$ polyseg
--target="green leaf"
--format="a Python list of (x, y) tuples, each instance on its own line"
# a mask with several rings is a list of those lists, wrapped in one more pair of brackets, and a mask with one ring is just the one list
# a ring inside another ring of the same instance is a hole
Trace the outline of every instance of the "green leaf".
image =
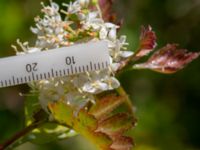
[(90, 110), (89, 113), (94, 115), (95, 117), (95, 118), (99, 119), (99, 118), (103, 119), (104, 117), (108, 117), (107, 115), (120, 105), (125, 101), (125, 97), (112, 95), (109, 95), (104, 97), (95, 103), (97, 104), (95, 105), (93, 105)]
[(74, 119), (73, 108), (72, 108), (68, 105), (61, 101), (53, 103), (49, 103), (48, 106), (48, 107), (50, 110), (55, 119), (59, 121), (61, 123), (65, 124), (69, 126), (73, 126), (74, 125), (73, 123)]
[(88, 131), (92, 131), (96, 129), (97, 127), (97, 121), (93, 116), (88, 114), (86, 111), (80, 110), (80, 112), (78, 114), (77, 119), (74, 120), (74, 127), (81, 130), (86, 128)]
[(119, 113), (117, 114), (112, 116), (100, 122), (98, 127), (98, 131), (100, 131), (104, 133), (108, 133), (107, 134), (112, 136), (116, 136), (120, 135), (129, 129), (131, 129), (135, 123), (135, 122), (134, 118), (125, 113)]
[[(72, 131), (68, 128), (64, 126), (56, 124), (57, 123), (48, 122), (48, 119), (47, 122), (42, 125), (27, 135), (26, 138), (33, 143), (38, 144), (43, 144), (51, 142), (51, 141), (63, 139), (76, 135), (76, 133)], [(38, 97), (37, 95), (35, 96), (29, 96), (26, 98), (25, 105), (25, 122), (26, 126), (27, 126), (33, 123), (34, 121), (42, 119), (48, 116), (42, 109), (38, 101)]]
[(64, 138), (69, 138), (69, 137), (77, 135), (76, 133), (71, 131), (70, 129), (63, 126), (59, 125), (56, 123), (46, 123), (44, 124), (38, 128), (34, 130), (28, 135), (28, 139), (33, 143), (38, 144), (43, 144), (51, 142), (57, 140), (66, 139)]
[[(100, 132), (105, 134), (109, 136), (112, 140), (112, 144), (109, 149), (116, 150), (128, 150), (132, 149), (134, 144), (132, 139), (133, 138), (124, 136), (125, 132), (129, 130), (133, 127), (135, 126), (136, 120), (133, 111), (130, 111), (130, 105), (132, 106), (129, 102), (129, 100), (127, 103), (127, 96), (125, 92), (125, 91), (119, 93), (120, 95), (121, 96), (112, 95), (108, 95), (103, 97), (98, 100), (97, 101), (95, 105), (90, 108), (92, 109), (88, 112), (98, 118), (98, 127), (96, 131), (96, 132)], [(119, 110), (122, 106), (123, 107), (126, 106), (126, 110), (123, 109), (122, 112), (115, 110)], [(124, 113), (125, 110), (128, 113)], [(126, 105), (121, 105), (124, 104)]]
[(97, 148), (102, 149), (109, 149), (112, 143), (112, 140), (106, 134), (98, 132), (95, 132), (98, 125), (97, 123), (98, 123), (94, 116), (93, 116), (89, 114), (83, 109), (78, 112), (78, 114), (76, 114), (70, 106), (61, 101), (58, 102), (49, 104), (49, 109), (52, 113), (54, 117), (58, 122), (66, 124), (68, 126), (72, 126), (72, 127), (74, 130), (82, 135), (97, 146)]
[(35, 113), (41, 109), (41, 107), (38, 101), (38, 97), (36, 96), (27, 96), (25, 102), (25, 122), (27, 126), (31, 124), (34, 120), (33, 116)]
[(105, 133), (99, 132), (94, 132), (92, 133), (91, 134), (90, 139), (92, 140), (90, 141), (98, 146), (96, 147), (100, 149), (98, 150), (111, 150), (111, 148), (110, 148), (112, 144), (113, 143), (111, 138), (107, 135)]
[(133, 144), (133, 139), (129, 137), (121, 136), (117, 138), (116, 138), (114, 142), (111, 146), (112, 149), (117, 150), (132, 150), (133, 148), (134, 142)]
[(132, 138), (124, 136), (125, 132), (133, 127), (135, 123), (135, 120), (132, 113), (119, 113), (113, 114), (114, 109), (115, 109), (120, 105), (125, 102), (125, 98), (122, 96), (117, 96), (113, 95), (107, 95), (102, 98), (98, 99), (94, 105), (88, 109), (83, 108), (79, 111), (75, 110), (69, 105), (62, 101), (55, 102), (48, 105), (50, 111), (54, 117), (56, 121), (67, 126), (69, 126), (74, 129), (78, 133), (79, 133), (95, 145), (98, 149), (102, 150), (130, 150), (133, 146), (133, 142)]

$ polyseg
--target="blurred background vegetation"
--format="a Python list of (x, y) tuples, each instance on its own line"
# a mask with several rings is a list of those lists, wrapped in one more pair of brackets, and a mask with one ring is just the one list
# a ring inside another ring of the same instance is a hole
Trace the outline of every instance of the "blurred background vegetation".
[[(132, 99), (136, 109), (136, 113), (138, 120), (138, 126), (130, 133), (134, 136), (136, 144), (136, 150), (200, 150), (200, 85), (200, 58), (191, 64), (185, 69), (173, 75), (163, 75), (148, 71), (130, 71), (123, 74), (120, 78), (122, 84)], [(181, 47), (186, 48), (192, 51), (200, 51), (200, 0), (116, 0), (114, 7), (121, 18), (124, 18), (124, 24), (120, 33), (128, 35), (128, 40), (130, 44), (129, 48), (132, 50), (136, 49), (139, 36), (140, 26), (150, 24), (156, 32), (158, 37), (158, 48), (168, 43), (179, 43)], [(35, 25), (33, 19), (38, 14), (41, 7), (40, 0), (0, 0), (0, 57), (4, 57), (14, 55), (14, 51), (11, 49), (10, 45), (15, 43), (16, 39), (19, 38), (23, 41), (30, 41), (33, 45), (35, 38), (28, 28)], [(24, 97), (19, 96), (19, 93), (27, 93), (29, 88), (25, 85), (0, 89), (0, 143), (18, 131), (23, 128), (24, 118), (23, 109)], [(26, 143), (15, 150), (23, 150), (27, 149), (32, 150), (85, 150), (94, 149), (82, 138), (78, 136), (71, 139), (58, 142), (54, 142), (47, 145), (43, 145), (37, 146), (30, 143)], [(54, 0), (59, 3), (68, 2), (65, 0)]]

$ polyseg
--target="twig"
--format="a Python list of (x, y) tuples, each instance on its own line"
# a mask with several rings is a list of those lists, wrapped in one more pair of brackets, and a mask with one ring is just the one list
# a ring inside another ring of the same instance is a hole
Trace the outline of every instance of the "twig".
[(138, 49), (133, 55), (127, 58), (121, 62), (120, 63), (120, 67), (118, 69), (115, 73), (117, 75), (118, 75), (126, 68), (128, 68), (131, 63), (134, 62), (138, 61), (138, 60), (141, 58), (136, 56), (138, 51), (140, 50)]
[[(4, 150), (13, 144), (20, 139), (25, 136), (33, 130), (37, 128), (43, 124), (47, 121), (47, 119), (43, 113), (42, 111), (38, 111), (34, 116), (35, 117), (35, 121), (31, 124), (20, 131), (14, 135), (9, 139), (2, 144), (0, 144), (0, 150)], [(39, 116), (41, 117), (38, 117)]]

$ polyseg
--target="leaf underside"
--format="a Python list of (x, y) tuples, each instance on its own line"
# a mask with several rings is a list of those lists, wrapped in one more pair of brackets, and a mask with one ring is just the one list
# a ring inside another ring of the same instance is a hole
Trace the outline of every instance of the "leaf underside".
[(147, 62), (141, 64), (137, 64), (133, 67), (136, 69), (150, 69), (157, 72), (169, 74), (174, 73), (182, 69), (188, 64), (195, 59), (200, 55), (200, 53), (196, 52), (187, 52), (187, 50), (185, 49), (179, 49), (177, 44), (167, 44), (166, 46), (160, 49), (153, 54), (147, 61)]
[(99, 0), (99, 4), (102, 14), (102, 18), (103, 16), (104, 21), (113, 22), (116, 20), (116, 15), (117, 14), (113, 13), (112, 8), (113, 4), (113, 0)]
[(153, 31), (152, 30), (151, 26), (146, 27), (142, 26), (141, 29), (141, 33), (140, 38), (139, 47), (135, 55), (137, 58), (141, 58), (147, 55), (154, 50), (155, 47), (157, 46), (156, 39), (157, 38), (155, 32)]
[[(76, 135), (76, 133), (69, 132), (72, 130), (68, 128), (67, 127), (50, 122), (46, 122), (39, 127), (35, 129), (25, 137), (31, 142), (35, 144), (43, 144), (48, 143), (55, 140), (59, 140), (63, 139)], [(29, 96), (26, 98), (25, 105), (25, 117), (26, 115), (25, 122), (26, 126), (28, 126), (37, 120), (41, 120), (41, 118), (46, 114), (44, 113), (46, 112), (42, 111), (41, 107), (38, 102), (38, 96)], [(38, 113), (40, 115), (35, 115)], [(39, 110), (40, 111), (42, 112), (40, 114)]]
[(127, 137), (124, 135), (126, 131), (130, 130), (135, 124), (135, 120), (132, 114), (128, 113), (121, 112), (117, 113), (112, 113), (116, 108), (120, 106), (120, 104), (124, 103), (124, 97), (112, 95), (109, 95), (101, 99), (97, 100), (96, 104), (94, 105), (88, 110), (84, 108), (79, 111), (78, 114), (74, 113), (74, 110), (68, 105), (65, 102), (61, 101), (54, 103), (49, 103), (49, 109), (55, 118), (59, 123), (65, 124), (72, 127), (75, 131), (79, 133), (93, 143), (98, 149), (103, 150), (128, 150), (132, 149), (133, 145), (133, 141), (131, 137)]

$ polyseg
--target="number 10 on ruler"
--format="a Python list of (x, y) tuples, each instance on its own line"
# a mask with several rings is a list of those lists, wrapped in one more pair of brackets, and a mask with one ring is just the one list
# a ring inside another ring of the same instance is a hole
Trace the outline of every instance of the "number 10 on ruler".
[[(26, 66), (26, 70), (28, 73), (32, 72), (36, 72), (37, 70), (38, 65), (37, 67), (38, 63), (36, 62), (35, 62), (31, 64), (27, 64)], [(75, 65), (75, 61), (74, 56), (70, 57), (66, 57), (66, 64), (69, 65)]]
[(4, 58), (0, 59), (0, 66), (1, 70), (0, 75), (0, 87), (4, 87), (16, 85), (39, 80), (69, 75), (80, 73), (88, 71), (92, 71), (104, 69), (108, 67), (109, 63), (109, 55), (107, 42), (103, 41), (96, 42), (91, 42), (83, 44), (80, 44), (68, 47), (64, 47), (51, 50), (45, 51), (29, 54)]

